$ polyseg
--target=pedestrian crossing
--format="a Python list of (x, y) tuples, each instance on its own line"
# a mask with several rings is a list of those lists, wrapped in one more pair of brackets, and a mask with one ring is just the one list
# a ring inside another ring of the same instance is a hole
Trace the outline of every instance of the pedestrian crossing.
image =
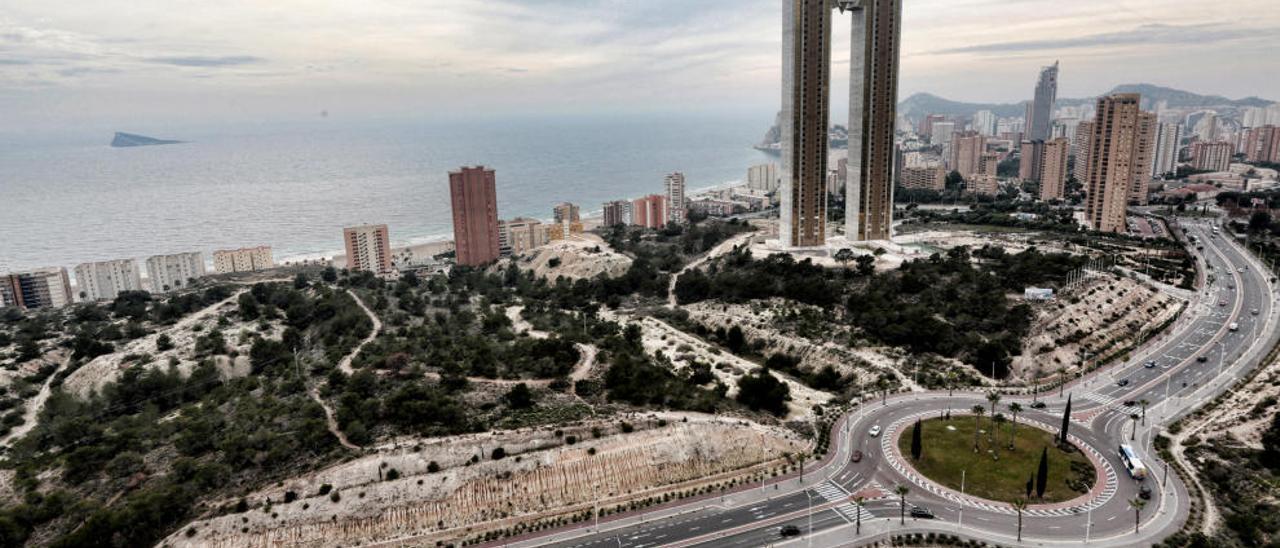
[[(1119, 399), (1106, 395), (1092, 392), (1084, 395), (1084, 399), (1103, 405), (1105, 407), (1109, 407), (1116, 403)], [(1119, 404), (1114, 407), (1115, 410), (1122, 413), (1127, 416), (1132, 415), (1140, 415), (1143, 413), (1141, 407)]]
[(843, 502), (842, 504), (838, 504), (832, 508), (843, 518), (850, 523), (857, 521), (859, 513), (863, 521), (872, 519), (873, 515), (868, 511), (866, 507), (859, 508), (850, 501), (850, 494), (838, 486), (829, 482), (825, 482), (813, 488), (815, 492), (828, 502)]

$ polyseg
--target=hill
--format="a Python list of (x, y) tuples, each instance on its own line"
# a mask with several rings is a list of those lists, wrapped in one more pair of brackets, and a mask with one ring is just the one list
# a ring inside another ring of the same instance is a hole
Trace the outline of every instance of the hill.
[(165, 140), (139, 135), (120, 132), (116, 132), (110, 146), (116, 148), (178, 144), (183, 143), (183, 141), (173, 140)]

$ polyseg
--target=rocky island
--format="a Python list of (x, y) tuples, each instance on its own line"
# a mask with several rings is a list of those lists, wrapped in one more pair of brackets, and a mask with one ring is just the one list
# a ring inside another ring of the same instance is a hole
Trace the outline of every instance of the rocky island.
[(173, 140), (165, 140), (139, 135), (120, 132), (116, 132), (110, 146), (116, 148), (146, 146), (176, 144), (184, 143), (183, 141)]

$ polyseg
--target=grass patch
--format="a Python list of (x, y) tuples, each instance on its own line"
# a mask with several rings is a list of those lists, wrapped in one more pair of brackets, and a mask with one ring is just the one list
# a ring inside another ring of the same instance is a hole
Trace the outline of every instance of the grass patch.
[[(946, 487), (960, 491), (963, 470), (966, 494), (996, 501), (1009, 502), (1026, 496), (1026, 482), (1036, 473), (1043, 448), (1048, 447), (1049, 475), (1043, 500), (1032, 497), (1031, 504), (1059, 502), (1069, 500), (1087, 492), (1094, 480), (1094, 467), (1079, 450), (1063, 451), (1056, 447), (1053, 434), (1019, 422), (1013, 451), (1008, 449), (1010, 423), (1006, 422), (1001, 429), (998, 449), (992, 439), (992, 422), (984, 418), (976, 426), (982, 430), (978, 435), (979, 452), (974, 452), (975, 416), (955, 416), (951, 420), (933, 419), (922, 422), (922, 456), (918, 462), (911, 459), (911, 424), (900, 430), (898, 442), (901, 453), (921, 474)], [(999, 456), (996, 460), (991, 451)]]

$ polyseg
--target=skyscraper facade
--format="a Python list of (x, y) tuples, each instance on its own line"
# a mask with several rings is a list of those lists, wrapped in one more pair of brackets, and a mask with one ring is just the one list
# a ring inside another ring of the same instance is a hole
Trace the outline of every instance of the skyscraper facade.
[(354, 271), (360, 271), (371, 272), (379, 276), (386, 276), (393, 273), (389, 240), (389, 231), (386, 224), (366, 225), (344, 228), (343, 235), (346, 254), (347, 268)]
[(848, 183), (846, 187), (846, 237), (855, 241), (888, 240), (892, 238), (893, 185), (896, 162), (895, 128), (897, 109), (902, 4), (901, 0), (863, 0), (858, 7), (852, 7), (852, 24), (849, 123)]
[(1098, 99), (1096, 116), (1090, 141), (1090, 160), (1088, 165), (1086, 185), (1088, 192), (1086, 203), (1086, 218), (1092, 229), (1104, 232), (1122, 233), (1126, 231), (1126, 210), (1135, 182), (1135, 176), (1148, 177), (1149, 167), (1141, 150), (1143, 144), (1141, 134), (1144, 122), (1140, 106), (1141, 96), (1137, 94), (1128, 93), (1105, 96)]
[(461, 265), (476, 266), (483, 265), (498, 259), (500, 255), (496, 189), (496, 171), (480, 166), (463, 168), (449, 173), (456, 254), (456, 262)]
[(1129, 201), (1141, 205), (1147, 205), (1150, 183), (1152, 178), (1150, 166), (1154, 160), (1157, 139), (1158, 123), (1158, 116), (1152, 112), (1145, 112), (1140, 110), (1138, 115), (1133, 178), (1131, 182)]
[(1026, 112), (1026, 139), (1045, 141), (1051, 137), (1050, 133), (1052, 129), (1052, 118), (1056, 97), (1058, 81), (1059, 65), (1056, 61), (1052, 66), (1042, 67), (1035, 90), (1034, 100), (1028, 104)]
[(784, 247), (812, 247), (825, 245), (826, 226), (828, 143), (831, 49), (831, 5), (829, 0), (782, 0), (783, 7), (782, 166), (782, 178), (779, 239)]
[(1182, 136), (1182, 126), (1177, 123), (1162, 123), (1158, 125), (1155, 150), (1153, 157), (1151, 175), (1156, 178), (1176, 170)]
[(1072, 174), (1078, 181), (1082, 182), (1086, 181), (1091, 150), (1091, 145), (1095, 124), (1093, 120), (1081, 121), (1077, 128), (1077, 132), (1075, 138), (1072, 143), (1072, 154), (1075, 160)]
[(8, 274), (0, 277), (0, 299), (4, 305), (27, 309), (47, 308), (60, 308), (73, 302), (69, 276), (65, 268), (52, 267)]
[(1019, 171), (1019, 178), (1025, 181), (1039, 181), (1041, 176), (1040, 172), (1042, 165), (1044, 145), (1044, 141), (1037, 140), (1033, 141), (1024, 141), (1021, 145)]
[(116, 298), (122, 291), (138, 291), (143, 290), (140, 270), (136, 261), (132, 259), (113, 260), (79, 264), (74, 269), (77, 287), (84, 301), (111, 300)]
[(1066, 138), (1057, 138), (1043, 144), (1039, 174), (1039, 199), (1044, 200), (1063, 200), (1065, 193), (1065, 188), (1068, 172), (1068, 163), (1070, 143)]
[(225, 273), (248, 272), (268, 269), (274, 267), (272, 247), (268, 246), (259, 246), (250, 248), (243, 248), (232, 250), (214, 250), (213, 255), (213, 261), (216, 273)]
[(553, 219), (555, 223), (575, 223), (580, 222), (580, 209), (577, 205), (566, 202), (555, 205), (553, 211)]
[(687, 205), (685, 195), (685, 177), (680, 171), (666, 175), (664, 179), (664, 185), (667, 201), (668, 208), (667, 219), (671, 222), (683, 224), (686, 220)]
[(747, 182), (749, 189), (770, 192), (778, 190), (779, 186), (779, 182), (778, 165), (774, 163), (769, 163), (752, 166), (748, 169)]
[(1192, 167), (1197, 170), (1218, 172), (1225, 171), (1229, 168), (1235, 147), (1229, 142), (1197, 142), (1192, 145), (1191, 151), (1192, 157)]

